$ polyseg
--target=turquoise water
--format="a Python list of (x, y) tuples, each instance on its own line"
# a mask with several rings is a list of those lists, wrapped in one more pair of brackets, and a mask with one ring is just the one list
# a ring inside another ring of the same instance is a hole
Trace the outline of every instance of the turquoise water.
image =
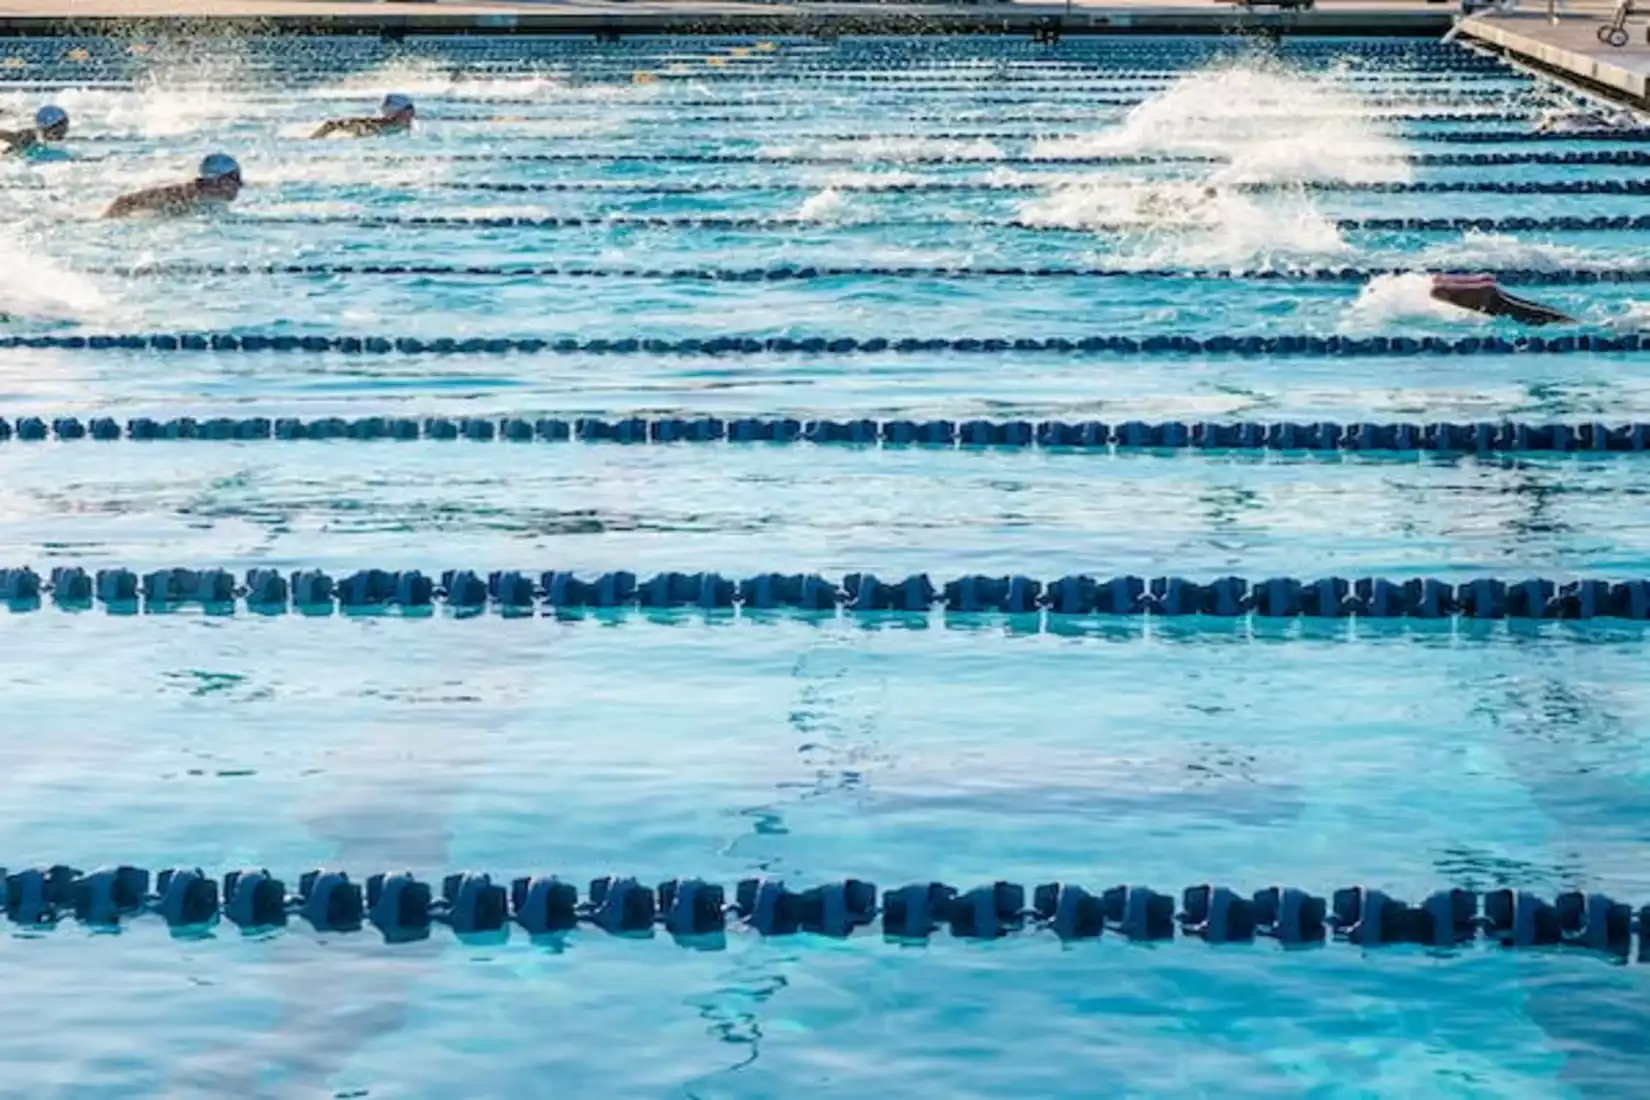
[[(1385, 233), (1338, 229), (1338, 218), (1638, 215), (1642, 197), (1312, 191), (1308, 183), (1636, 179), (1632, 166), (1416, 166), (1416, 154), (1635, 149), (1630, 143), (1432, 141), (1475, 131), (1525, 132), (1562, 94), (1460, 50), (1347, 42), (1243, 45), (1139, 39), (1063, 43), (690, 40), (594, 44), (497, 40), (198, 45), (82, 40), (0, 42), (0, 106), (23, 116), (50, 95), (76, 118), (66, 150), (0, 167), (0, 308), (14, 333), (214, 331), (425, 336), (1511, 334), (1434, 305), (1415, 276), (1336, 284), (1244, 277), (1305, 267), (1591, 270), (1643, 266), (1645, 233)], [(1592, 889), (1650, 902), (1644, 862), (1644, 632), (1639, 626), (1097, 621), (1041, 630), (1014, 621), (623, 614), (580, 618), (115, 615), (5, 614), (4, 864), (310, 868), (701, 877), (986, 882), (1383, 888), (1412, 901), (1441, 886)], [(1043, 932), (992, 942), (727, 938), (717, 951), (598, 934), (386, 945), (369, 933), (171, 934), (152, 916), (107, 935), (74, 924), (0, 937), (13, 1012), (0, 1039), (8, 1092), (33, 1095), (534, 1096), (562, 1088), (656, 1097), (1093, 1095), (1632, 1096), (1646, 1071), (1643, 969), (1579, 953), (1128, 944), (1119, 935), (1065, 947)], [(648, 570), (1102, 573), (1647, 576), (1650, 547), (1638, 458), (1450, 459), (789, 448), (192, 443), (0, 445), (0, 563), (33, 565)], [(217, 355), (9, 349), (0, 360), (0, 411), (8, 415), (750, 414), (1235, 419), (1628, 419), (1650, 410), (1636, 355), (1290, 360), (987, 354), (787, 357)], [(98, 270), (128, 264), (568, 264), (592, 268), (1083, 266), (1200, 271), (1184, 280), (873, 276), (747, 284), (639, 277), (116, 275)], [(95, 216), (121, 190), (175, 178), (216, 148), (239, 156), (250, 187), (230, 212), (173, 223), (106, 224)], [(731, 215), (787, 220), (767, 227), (423, 228), (362, 220), (426, 216)], [(412, 136), (368, 145), (299, 140), (327, 114), (368, 111), (390, 90), (414, 94), (424, 119)], [(1598, 331), (1636, 331), (1648, 292), (1629, 284), (1533, 288)], [(1036, 184), (1028, 190), (863, 192), (893, 181)], [(763, 164), (679, 163), (619, 157), (761, 152)], [(1116, 154), (1151, 164), (1049, 167), (1036, 157)], [(591, 186), (557, 193), (473, 189), (560, 181)], [(588, 154), (584, 162), (504, 160), (522, 154)]]

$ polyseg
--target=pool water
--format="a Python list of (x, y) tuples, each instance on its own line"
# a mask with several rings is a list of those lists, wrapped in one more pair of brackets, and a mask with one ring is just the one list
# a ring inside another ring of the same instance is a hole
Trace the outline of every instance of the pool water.
[[(1644, 231), (1364, 231), (1348, 219), (1637, 216), (1641, 196), (1394, 191), (1407, 183), (1638, 180), (1633, 164), (1555, 164), (1552, 154), (1632, 152), (1631, 141), (1524, 138), (1569, 95), (1467, 50), (1418, 41), (972, 40), (350, 40), (173, 43), (92, 39), (0, 41), (0, 108), (20, 120), (50, 98), (74, 115), (64, 148), (0, 166), (0, 307), (8, 334), (212, 333), (566, 338), (1517, 334), (1432, 302), (1419, 269), (1573, 272), (1527, 291), (1598, 332), (1638, 332), (1650, 289), (1586, 274), (1644, 267)], [(1103, 620), (630, 613), (576, 617), (111, 614), (4, 614), (3, 863), (309, 869), (638, 877), (976, 883), (1375, 887), (1413, 901), (1440, 887), (1599, 890), (1644, 903), (1645, 690), (1641, 625)], [(150, 916), (107, 930), (4, 927), (6, 1091), (35, 1096), (534, 1096), (569, 1087), (626, 1096), (1509, 1096), (1634, 1095), (1645, 1075), (1646, 971), (1579, 951), (1130, 944), (1117, 934), (1070, 945), (1035, 930), (996, 941), (787, 938), (488, 937), (387, 945), (374, 933), (167, 931)], [(1457, 457), (821, 447), (11, 441), (0, 445), (0, 564), (160, 567), (770, 571), (1295, 576), (1650, 577), (1650, 533), (1638, 456)], [(353, 354), (10, 349), (0, 355), (0, 412), (8, 416), (743, 415), (811, 417), (1622, 421), (1650, 412), (1638, 354), (1279, 358), (1168, 354)], [(239, 157), (249, 186), (232, 209), (197, 219), (108, 223), (97, 216), (118, 192), (180, 178), (218, 149)], [(388, 90), (414, 95), (421, 119), (413, 134), (372, 143), (302, 140), (325, 116), (370, 112)], [(820, 278), (699, 279), (695, 273), (851, 268)], [(957, 274), (984, 267), (1105, 269), (1100, 276)], [(327, 272), (394, 265), (481, 268), (481, 273)], [(1502, 153), (1512, 164), (1437, 164), (1447, 153)], [(1323, 267), (1369, 274), (1330, 283), (1291, 275)]]

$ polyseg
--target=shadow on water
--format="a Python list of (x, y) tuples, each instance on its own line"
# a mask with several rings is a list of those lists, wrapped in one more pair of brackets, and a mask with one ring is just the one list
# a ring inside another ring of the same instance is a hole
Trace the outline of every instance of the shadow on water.
[[(1462, 686), (1478, 699), (1474, 712), (1491, 727), (1497, 749), (1552, 826), (1554, 862), (1547, 868), (1512, 865), (1476, 850), (1464, 849), (1437, 863), (1440, 876), (1462, 883), (1558, 890), (1595, 888), (1602, 875), (1621, 881), (1622, 852), (1642, 852), (1650, 832), (1642, 817), (1645, 800), (1643, 730), (1622, 714), (1637, 709), (1633, 679), (1611, 678), (1606, 665), (1558, 636), (1529, 624), (1529, 629), (1509, 631), (1508, 640), (1520, 653), (1515, 672), (1495, 671)], [(1643, 980), (1634, 972), (1612, 979), (1588, 971), (1520, 971), (1525, 1014), (1542, 1029), (1552, 1049), (1565, 1057), (1560, 1079), (1583, 1095), (1618, 1096), (1639, 1093), (1650, 1067), (1650, 1008)], [(1552, 485), (1521, 479), (1504, 490), (1525, 506), (1504, 525), (1510, 543), (1520, 547), (1564, 525)], [(1650, 876), (1634, 872), (1640, 884), (1650, 883)], [(1619, 898), (1640, 905), (1644, 897)]]

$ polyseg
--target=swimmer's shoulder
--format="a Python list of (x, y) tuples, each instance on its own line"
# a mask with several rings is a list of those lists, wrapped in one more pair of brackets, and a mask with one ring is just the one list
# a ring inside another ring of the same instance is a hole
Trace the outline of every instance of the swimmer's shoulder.
[(118, 197), (105, 213), (105, 217), (111, 218), (140, 213), (178, 213), (200, 205), (191, 184), (176, 184), (143, 190)]
[(311, 138), (318, 139), (334, 137), (347, 137), (358, 138), (375, 136), (385, 131), (381, 119), (362, 117), (352, 117), (329, 120), (316, 130)]

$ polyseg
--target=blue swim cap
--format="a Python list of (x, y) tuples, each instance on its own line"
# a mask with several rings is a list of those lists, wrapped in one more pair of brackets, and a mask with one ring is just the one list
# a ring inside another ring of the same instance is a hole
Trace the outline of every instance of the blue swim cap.
[(47, 129), (68, 123), (69, 117), (66, 111), (60, 107), (53, 105), (48, 105), (40, 108), (36, 113), (34, 120), (37, 127), (41, 129)]
[(414, 105), (412, 100), (408, 95), (397, 93), (391, 93), (384, 98), (381, 108), (381, 113), (386, 116), (405, 110), (413, 109)]
[(234, 158), (226, 154), (220, 153), (215, 153), (204, 158), (199, 167), (198, 178), (204, 181), (211, 181), (240, 173), (240, 167)]

